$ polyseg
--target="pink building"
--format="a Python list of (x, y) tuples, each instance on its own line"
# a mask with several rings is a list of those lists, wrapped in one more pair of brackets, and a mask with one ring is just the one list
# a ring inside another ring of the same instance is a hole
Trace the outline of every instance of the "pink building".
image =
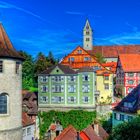
[(124, 94), (124, 96), (125, 96), (131, 92), (140, 82), (140, 54), (120, 54), (118, 59), (116, 73), (116, 91), (119, 93)]

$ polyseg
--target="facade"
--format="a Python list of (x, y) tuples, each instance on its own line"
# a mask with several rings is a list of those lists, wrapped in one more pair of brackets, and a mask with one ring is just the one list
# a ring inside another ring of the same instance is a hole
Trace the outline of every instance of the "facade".
[(74, 69), (78, 69), (84, 67), (95, 67), (97, 69), (102, 67), (102, 65), (98, 62), (96, 57), (95, 56), (91, 56), (87, 51), (82, 48), (82, 47), (79, 46), (68, 55), (60, 62), (62, 65), (66, 65), (69, 66)]
[(23, 133), (22, 131), (23, 136), (22, 140), (34, 140), (35, 138), (35, 125), (34, 120), (30, 118), (27, 114), (28, 113), (23, 112), (22, 115), (22, 122), (23, 128), (22, 129)]
[(82, 108), (94, 110), (95, 106), (95, 99), (94, 94), (96, 89), (95, 84), (95, 73), (93, 69), (91, 68), (84, 68), (80, 69), (77, 71), (72, 70), (69, 66), (59, 64), (39, 74), (38, 79), (38, 87), (39, 91), (38, 98), (39, 108), (40, 110), (53, 109), (57, 109), (62, 110), (66, 108), (67, 109), (78, 109)]
[(131, 92), (140, 82), (140, 65), (138, 60), (140, 59), (140, 54), (121, 54), (120, 56), (119, 54), (118, 64), (117, 62), (116, 78), (116, 92), (119, 92), (118, 89), (122, 89), (122, 92), (119, 94), (123, 94), (125, 96)]
[(115, 126), (121, 123), (126, 121), (130, 121), (139, 114), (140, 106), (140, 85), (139, 85), (130, 92), (132, 93), (130, 93), (115, 107), (113, 111), (113, 126)]
[(0, 48), (0, 140), (10, 140), (8, 139), (17, 140), (21, 140), (22, 138), (22, 113), (21, 115), (22, 109), (22, 96), (21, 92), (22, 86), (22, 63), (23, 59), (19, 54), (13, 47), (2, 25), (0, 23), (0, 43), (1, 41)]
[(102, 70), (97, 70), (96, 73), (96, 78), (97, 82), (96, 80), (97, 86), (96, 84), (97, 90), (97, 94), (98, 92), (99, 96), (97, 96), (97, 102), (100, 103), (104, 103), (108, 104), (112, 102), (113, 92), (114, 94), (113, 88), (114, 90), (113, 83), (113, 75), (112, 71), (110, 71), (106, 69), (100, 69)]

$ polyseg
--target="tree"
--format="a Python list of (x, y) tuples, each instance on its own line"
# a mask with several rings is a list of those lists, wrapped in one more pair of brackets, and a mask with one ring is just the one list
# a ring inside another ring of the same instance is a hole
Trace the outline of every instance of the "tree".
[(35, 76), (36, 76), (43, 71), (46, 70), (46, 69), (48, 65), (48, 61), (47, 63), (46, 57), (43, 53), (39, 52), (35, 61), (35, 70), (34, 68)]
[(21, 53), (19, 54), (25, 58), (25, 61), (23, 62), (22, 69), (22, 83), (23, 89), (25, 89), (29, 90), (30, 87), (34, 86), (34, 65), (32, 56), (27, 53), (23, 51), (18, 52)]
[(97, 59), (98, 62), (101, 63), (105, 63), (106, 61), (102, 55), (101, 53), (96, 53), (95, 55)]
[(114, 128), (113, 129), (112, 135), (110, 136), (109, 140), (139, 140), (140, 138), (140, 116), (136, 118), (129, 122), (125, 122), (121, 124), (118, 125)]
[(47, 58), (46, 58), (48, 63), (47, 64), (48, 67), (50, 67), (56, 64), (57, 62), (54, 57), (52, 53), (53, 52), (49, 52)]

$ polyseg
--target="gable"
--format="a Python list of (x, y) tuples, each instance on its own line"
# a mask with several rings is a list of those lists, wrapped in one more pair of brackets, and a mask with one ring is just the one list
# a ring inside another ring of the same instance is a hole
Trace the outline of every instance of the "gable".
[(101, 64), (97, 62), (97, 61), (96, 57), (91, 55), (85, 50), (79, 46), (74, 50), (67, 56), (61, 61), (61, 64), (70, 66), (75, 69), (77, 68), (88, 67), (101, 66)]
[(59, 74), (57, 75), (61, 74), (64, 74), (64, 72), (57, 66), (49, 73), (52, 74)]

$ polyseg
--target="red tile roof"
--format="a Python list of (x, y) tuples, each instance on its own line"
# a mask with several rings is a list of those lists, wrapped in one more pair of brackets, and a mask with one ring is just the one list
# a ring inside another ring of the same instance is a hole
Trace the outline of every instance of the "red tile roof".
[(117, 62), (108, 62), (106, 63), (102, 63), (102, 66), (106, 67), (108, 69), (114, 73), (116, 72), (117, 64)]
[(33, 119), (30, 118), (27, 114), (28, 113), (22, 112), (22, 123), (23, 127), (25, 127), (31, 125), (35, 123)]
[(24, 58), (16, 51), (11, 42), (4, 29), (1, 23), (0, 26), (0, 57), (5, 58), (5, 57), (8, 58), (12, 58), (24, 60)]
[(121, 63), (122, 67), (125, 73), (126, 72), (140, 72), (140, 61), (139, 63), (140, 58), (140, 54), (120, 54), (119, 57), (119, 59)]
[(71, 125), (68, 126), (68, 127), (64, 129), (60, 135), (55, 138), (55, 140), (75, 140), (77, 136), (77, 132), (75, 128)]
[(88, 52), (93, 55), (96, 55), (94, 54), (98, 53), (102, 54), (103, 57), (110, 58), (117, 58), (119, 54), (125, 54), (123, 53), (127, 54), (131, 54), (140, 53), (140, 45), (115, 45), (117, 46), (113, 45), (115, 46), (93, 46), (93, 50), (89, 51)]

